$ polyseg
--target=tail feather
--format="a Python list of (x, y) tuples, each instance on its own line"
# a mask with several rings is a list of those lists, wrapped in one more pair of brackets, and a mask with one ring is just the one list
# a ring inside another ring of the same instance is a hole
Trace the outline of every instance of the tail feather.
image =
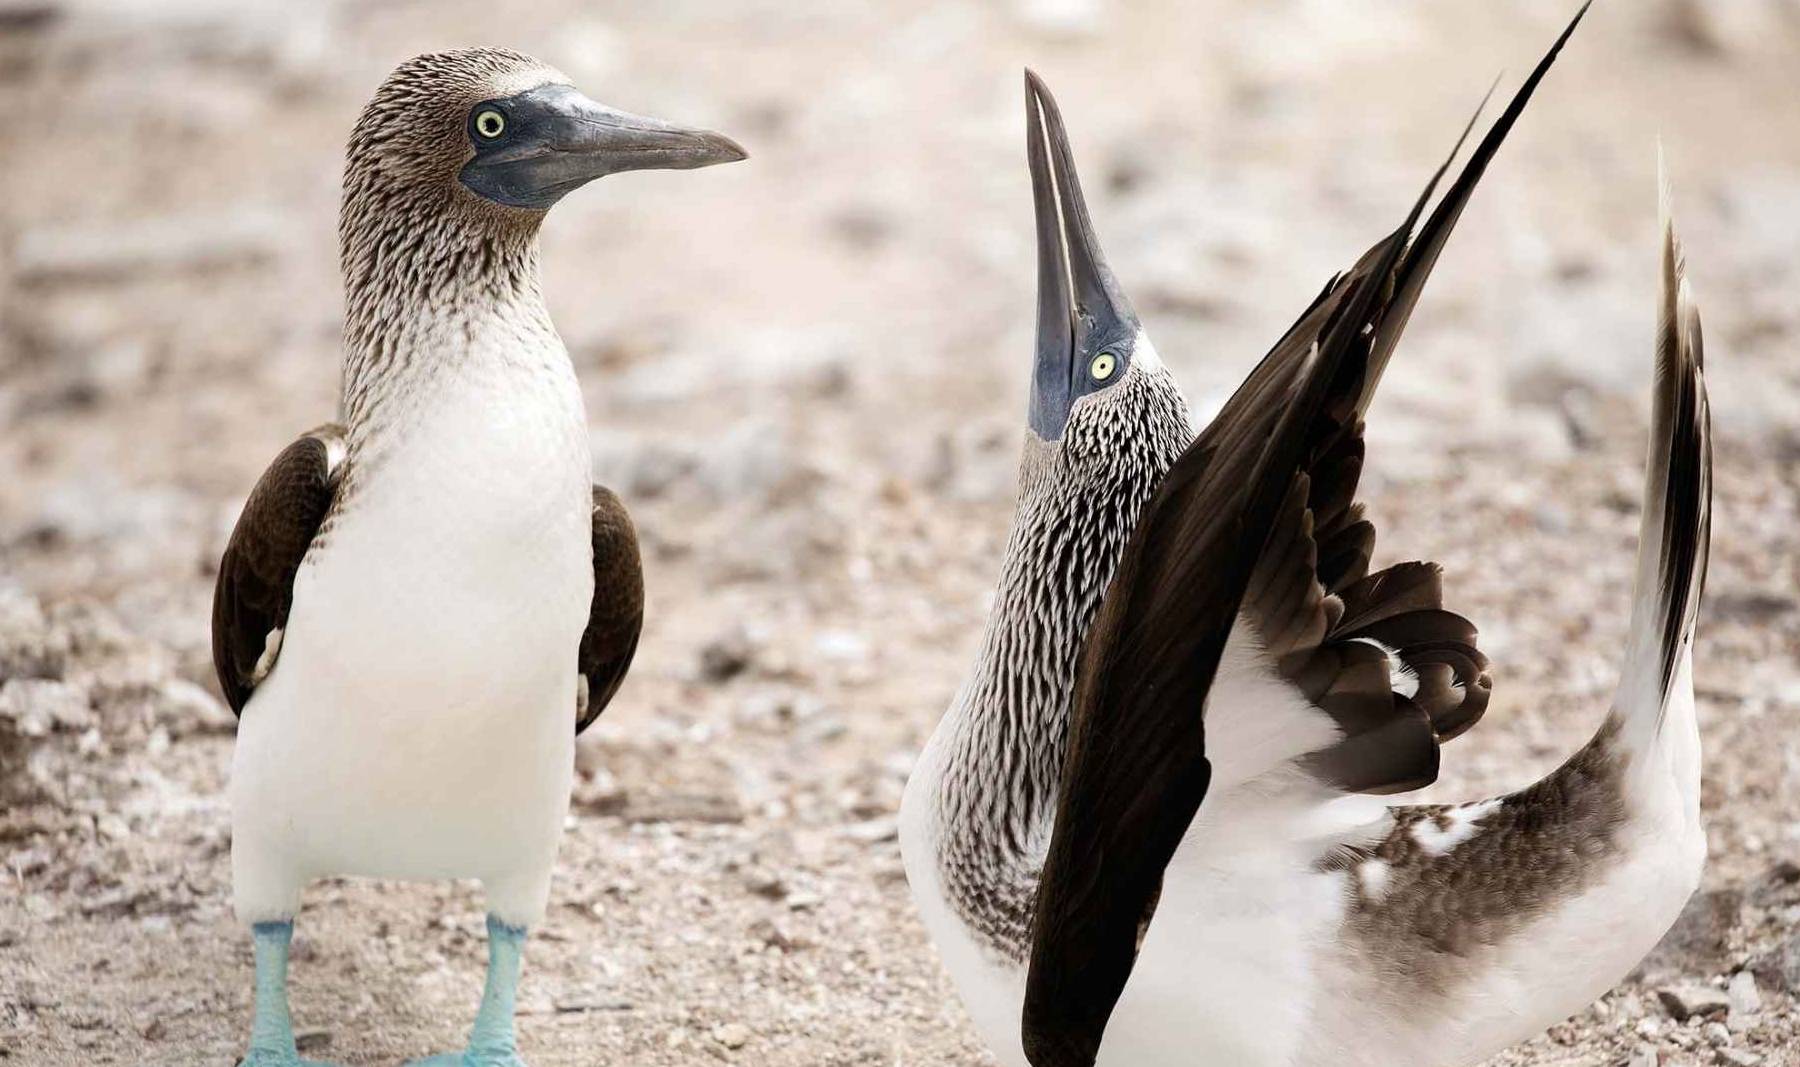
[(1671, 217), (1669, 183), (1662, 171), (1662, 244), (1661, 287), (1651, 440), (1647, 468), (1629, 652), (1620, 687), (1618, 705), (1629, 726), (1641, 726), (1651, 738), (1660, 732), (1681, 668), (1690, 654), (1709, 555), (1712, 472), (1710, 413), (1705, 383), (1700, 319), (1685, 274), (1684, 254)]

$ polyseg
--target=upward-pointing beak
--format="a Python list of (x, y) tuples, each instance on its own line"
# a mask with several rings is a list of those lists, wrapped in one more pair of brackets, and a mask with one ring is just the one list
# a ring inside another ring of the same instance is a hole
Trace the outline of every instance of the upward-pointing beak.
[(566, 85), (548, 85), (487, 104), (504, 115), (501, 134), (485, 145), (478, 128), (475, 133), (476, 155), (464, 167), (460, 178), (467, 187), (495, 201), (519, 207), (548, 208), (564, 195), (594, 179), (622, 171), (652, 169), (691, 169), (746, 159), (746, 152), (730, 138), (707, 130), (685, 127), (607, 107)]
[(1059, 438), (1086, 372), (1081, 360), (1090, 339), (1111, 340), (1136, 334), (1136, 313), (1107, 265), (1090, 221), (1061, 114), (1045, 83), (1029, 69), (1025, 73), (1028, 120), (1028, 157), (1032, 181), (1038, 249), (1038, 313), (1035, 362), (1030, 417), (1032, 428), (1046, 441)]

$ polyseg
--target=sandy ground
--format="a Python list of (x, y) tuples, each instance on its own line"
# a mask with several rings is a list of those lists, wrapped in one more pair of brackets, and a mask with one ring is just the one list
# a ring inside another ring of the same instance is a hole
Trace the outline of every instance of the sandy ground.
[[(334, 411), (339, 313), (334, 234), (340, 145), (363, 99), (398, 60), (429, 48), (491, 42), (538, 53), (609, 103), (729, 131), (753, 153), (740, 167), (611, 178), (556, 209), (543, 237), (550, 301), (586, 389), (597, 470), (628, 499), (646, 539), (651, 602), (643, 651), (616, 705), (580, 745), (580, 779), (549, 920), (528, 951), (521, 1041), (535, 1064), (955, 1065), (987, 1064), (912, 914), (894, 842), (894, 812), (909, 765), (970, 660), (1008, 519), (1029, 363), (1033, 272), (1018, 70), (1029, 62), (1058, 89), (1113, 263), (1199, 410), (1216, 402), (1322, 284), (1397, 220), (1495, 73), (1526, 71), (1569, 13), (1565, 0), (1286, 0), (1249, 12), (1220, 0), (777, 3), (233, 3), (228, 0), (0, 0), (0, 943), (0, 1060), (25, 1064), (233, 1064), (250, 1003), (249, 941), (230, 916), (225, 780), (233, 723), (214, 695), (206, 627), (214, 566), (244, 493), (279, 447)], [(1697, 656), (1711, 859), (1702, 894), (1658, 956), (1601, 1002), (1496, 1065), (1800, 1063), (1800, 598), (1800, 105), (1800, 6), (1786, 0), (1601, 1), (1474, 200), (1374, 410), (1368, 494), (1388, 559), (1441, 559), (1455, 606), (1478, 622), (1495, 665), (1496, 701), (1482, 726), (1450, 749), (1436, 798), (1465, 799), (1524, 784), (1551, 767), (1597, 724), (1615, 678), (1634, 543), (1655, 281), (1655, 138), (1664, 137), (1707, 329), (1719, 459), (1713, 571)], [(459, 1044), (481, 980), (480, 902), (469, 886), (328, 883), (312, 890), (300, 920), (292, 996), (307, 1050), (349, 1064), (384, 1064)]]

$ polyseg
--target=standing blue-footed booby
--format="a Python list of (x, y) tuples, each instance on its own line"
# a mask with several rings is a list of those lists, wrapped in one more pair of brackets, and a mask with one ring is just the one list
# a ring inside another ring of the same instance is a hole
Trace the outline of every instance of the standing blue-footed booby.
[(1568, 36), (1570, 25), (1427, 216), (1434, 181), (1403, 224), (1328, 285), (1198, 438), (1189, 433), (1186, 405), (1099, 251), (1060, 114), (1042, 82), (1027, 74), (1028, 142), (1039, 238), (1039, 331), (1017, 511), (979, 658), (915, 767), (902, 804), (902, 855), (924, 921), (979, 1031), (1006, 1067), (1444, 1067), (1475, 1062), (1579, 1009), (1625, 974), (1666, 930), (1697, 883), (1704, 853), (1690, 656), (1708, 541), (1710, 454), (1699, 333), (1672, 230), (1665, 230), (1662, 321), (1636, 603), (1617, 701), (1593, 741), (1540, 783), (1512, 795), (1460, 806), (1392, 807), (1378, 797), (1433, 782), (1441, 744), (1476, 723), (1491, 683), (1470, 622), (1444, 608), (1438, 567), (1414, 562), (1371, 571), (1374, 529), (1357, 499), (1365, 411), (1427, 276), (1480, 176)]
[(417, 57), (394, 70), (362, 113), (348, 145), (339, 233), (348, 318), (339, 424), (313, 430), (282, 452), (254, 488), (222, 559), (213, 614), (214, 660), (223, 689), (240, 722), (231, 781), (235, 910), (255, 930), (256, 1012), (247, 1065), (298, 1064), (285, 993), (287, 949), (302, 887), (321, 875), (480, 879), (488, 896), (490, 959), (485, 992), (467, 1049), (425, 1062), (485, 1067), (518, 1065), (511, 1012), (525, 930), (542, 918), (573, 775), (573, 740), (610, 701), (635, 652), (643, 601), (635, 532), (618, 498), (592, 483), (582, 393), (540, 293), (537, 233), (547, 210), (572, 189), (614, 171), (693, 168), (745, 158), (729, 138), (610, 109), (581, 96), (559, 72), (515, 52), (478, 48)]

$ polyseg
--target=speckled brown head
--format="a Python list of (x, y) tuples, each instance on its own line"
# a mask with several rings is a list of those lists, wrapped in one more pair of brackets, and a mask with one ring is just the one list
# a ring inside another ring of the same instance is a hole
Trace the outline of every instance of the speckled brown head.
[[(388, 76), (362, 111), (347, 146), (340, 220), (340, 254), (346, 302), (343, 414), (353, 430), (400, 369), (435, 362), (447, 350), (436, 333), (460, 337), (505, 319), (511, 332), (555, 340), (539, 289), (536, 234), (546, 213), (563, 196), (595, 178), (625, 170), (694, 168), (746, 158), (742, 149), (725, 136), (607, 108), (580, 94), (559, 71), (528, 56), (500, 49), (479, 48), (429, 54), (410, 59)], [(417, 358), (422, 352), (439, 353), (431, 361)]]
[(570, 191), (598, 177), (625, 170), (694, 168), (746, 158), (742, 149), (727, 137), (609, 108), (582, 96), (559, 71), (524, 54), (498, 49), (479, 48), (421, 55), (403, 64), (388, 76), (361, 114), (348, 145), (345, 195), (404, 186), (461, 200), (467, 194), (497, 206), (541, 213)]
[(596, 178), (624, 170), (697, 168), (746, 158), (742, 149), (727, 137), (609, 108), (584, 97), (559, 71), (528, 56), (501, 49), (478, 48), (428, 54), (407, 61), (390, 74), (361, 113), (347, 147), (340, 231), (345, 280), (354, 304), (359, 287), (391, 281), (397, 268), (410, 266), (432, 275), (431, 261), (465, 251), (498, 253), (533, 236), (546, 211), (566, 194)]

